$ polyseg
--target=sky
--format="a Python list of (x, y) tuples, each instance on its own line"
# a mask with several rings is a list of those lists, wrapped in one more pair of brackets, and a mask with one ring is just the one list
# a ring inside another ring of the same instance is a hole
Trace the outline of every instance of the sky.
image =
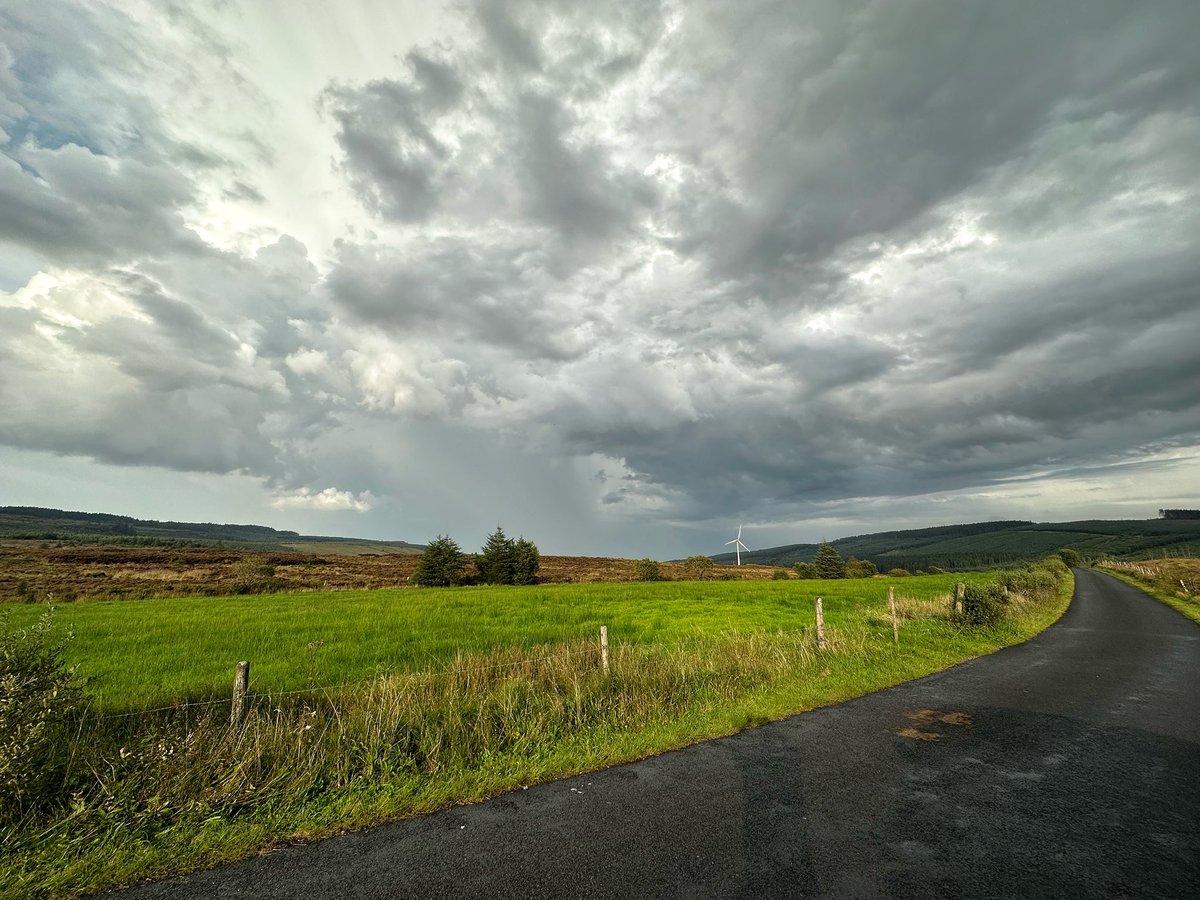
[(444, 532), (474, 550), (498, 524), (551, 553), (666, 558), (723, 551), (739, 525), (753, 548), (893, 529), (996, 519), (1154, 518), (1159, 507), (1200, 507), (1200, 3), (1189, 1), (806, 0), (802, 2), (398, 2), (299, 0), (0, 0), (0, 501), (164, 519), (265, 524), (310, 533), (423, 542)]

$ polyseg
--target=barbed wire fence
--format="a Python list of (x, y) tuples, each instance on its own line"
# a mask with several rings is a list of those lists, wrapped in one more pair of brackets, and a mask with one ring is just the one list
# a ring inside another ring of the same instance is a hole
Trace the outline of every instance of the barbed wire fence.
[[(277, 701), (284, 698), (304, 696), (332, 700), (331, 694), (349, 689), (382, 682), (390, 678), (427, 679), (456, 676), (470, 677), (474, 673), (518, 669), (545, 662), (591, 656), (605, 676), (610, 675), (608, 625), (599, 626), (599, 639), (576, 638), (576, 642), (584, 645), (572, 650), (570, 641), (556, 644), (553, 652), (496, 663), (477, 663), (468, 655), (459, 655), (447, 665), (434, 669), (406, 669), (380, 672), (361, 678), (323, 685), (312, 685), (312, 655), (315, 646), (310, 643), (310, 683), (308, 687), (283, 690), (249, 691), (250, 662), (243, 660), (237, 664), (233, 690), (229, 696), (178, 702), (139, 709), (85, 714), (86, 718), (96, 721), (139, 719), (166, 713), (184, 713), (194, 709), (206, 709), (230, 705), (233, 725), (241, 720), (250, 704), (257, 701)], [(691, 639), (669, 643), (636, 641), (619, 645), (625, 651), (636, 648), (638, 652), (685, 651), (720, 639), (789, 636), (803, 640), (815, 640), (815, 648), (820, 651), (829, 650), (829, 641), (825, 640), (822, 600), (818, 596), (814, 600), (816, 624), (803, 623), (792, 628), (748, 633), (725, 631), (714, 634), (700, 634)], [(900, 645), (900, 633), (895, 604), (894, 587), (888, 585), (887, 613), (891, 622), (894, 644)], [(964, 586), (960, 583), (956, 587), (960, 595)]]
[[(582, 657), (593, 657), (605, 675), (609, 674), (608, 626), (600, 626), (600, 640), (593, 645), (570, 649), (568, 643), (559, 644), (555, 652), (497, 663), (475, 663), (468, 657), (461, 657), (441, 668), (379, 672), (367, 677), (325, 685), (311, 685), (305, 688), (251, 692), (248, 688), (248, 661), (240, 661), (234, 681), (234, 689), (230, 696), (174, 703), (140, 709), (92, 714), (87, 717), (97, 721), (144, 718), (163, 713), (183, 713), (192, 709), (202, 709), (228, 705), (239, 711), (230, 718), (239, 720), (251, 701), (272, 701), (284, 698), (302, 696), (316, 697), (370, 684), (377, 684), (391, 677), (423, 679), (457, 676), (470, 676), (475, 673), (517, 669), (546, 662)], [(635, 648), (642, 652), (687, 650), (716, 639), (753, 636), (721, 631), (718, 635), (701, 635), (690, 641), (683, 640), (672, 643), (649, 642), (624, 645), (625, 649)], [(790, 636), (803, 639), (818, 634), (811, 625), (803, 624), (795, 628), (761, 633), (755, 636)], [(817, 648), (824, 648), (827, 644), (818, 637)], [(242, 666), (246, 668), (246, 679), (241, 676)]]

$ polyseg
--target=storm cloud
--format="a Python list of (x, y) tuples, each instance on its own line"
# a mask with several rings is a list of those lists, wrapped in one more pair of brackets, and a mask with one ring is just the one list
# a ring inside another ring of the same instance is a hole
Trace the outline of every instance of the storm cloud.
[[(1200, 7), (1188, 2), (939, 3), (479, 3), (431, 13), (429, 40), (391, 47), (388, 64), (362, 65), (351, 50), (328, 49), (299, 106), (279, 69), (283, 37), (240, 28), (252, 11), (237, 4), (167, 17), (150, 6), (80, 8), (61, 0), (42, 18), (0, 10), (0, 250), (27, 273), (0, 296), (0, 401), (6, 446), (127, 466), (248, 475), (265, 484), (264, 509), (343, 510), (391, 537), (489, 525), (509, 507), (546, 522), (571, 513), (574, 540), (634, 553), (645, 542), (669, 552), (686, 541), (659, 539), (664, 522), (695, 535), (743, 518), (789, 540), (798, 521), (825, 518), (856, 532), (928, 517), (930, 498), (942, 498), (959, 520), (1012, 512), (977, 500), (1027, 485), (1019, 512), (1054, 516), (1072, 478), (1111, 479), (1116, 506), (1139, 500), (1127, 477), (1139, 464), (1189, 474), (1200, 438), (1200, 150)], [(504, 484), (481, 510), (396, 472), (362, 441), (391, 446), (412, 470), (452, 465)], [(288, 22), (294, 39), (326, 47), (321, 23), (297, 13)], [(347, 33), (371, 36), (374, 3), (341, 11)], [(528, 503), (540, 471), (558, 492)], [(279, 172), (311, 172), (312, 183), (288, 183)]]

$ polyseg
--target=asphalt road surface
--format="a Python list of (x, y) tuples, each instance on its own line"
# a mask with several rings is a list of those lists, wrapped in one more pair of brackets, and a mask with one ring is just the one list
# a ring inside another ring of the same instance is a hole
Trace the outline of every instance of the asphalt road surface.
[(947, 897), (1200, 896), (1200, 627), (1136, 590), (1101, 573), (1078, 571), (1075, 601), (1059, 623), (1027, 643), (902, 686), (645, 761), (513, 793), (488, 802), (280, 851), (194, 876), (135, 888), (120, 895), (129, 898), (258, 898), (762, 896), (942, 896)]

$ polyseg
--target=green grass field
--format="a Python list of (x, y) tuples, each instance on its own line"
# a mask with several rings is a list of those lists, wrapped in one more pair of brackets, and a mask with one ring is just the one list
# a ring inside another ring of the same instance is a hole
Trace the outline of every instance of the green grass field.
[[(303, 840), (485, 798), (509, 790), (670, 750), (912, 679), (1031, 637), (1063, 614), (1071, 594), (1070, 572), (1058, 561), (1009, 597), (1007, 621), (995, 628), (971, 627), (949, 613), (947, 599), (956, 581), (991, 581), (996, 574), (895, 579), (901, 641), (894, 644), (886, 602), (889, 580), (685, 582), (385, 591), (84, 603), (59, 609), (58, 621), (76, 630), (68, 652), (95, 698), (85, 712), (61, 717), (62, 739), (38, 753), (12, 757), (34, 775), (49, 765), (42, 792), (16, 814), (0, 819), (0, 897), (70, 897), (239, 859), (283, 841)], [(179, 711), (137, 712), (187, 699), (228, 696), (235, 662), (252, 660), (252, 691), (301, 691), (251, 699), (244, 721), (231, 728), (227, 703)], [(309, 644), (318, 641), (316, 684), (356, 683), (346, 688), (308, 693)], [(596, 643), (599, 625), (610, 626), (611, 671), (604, 672)], [(823, 597), (828, 644), (815, 641), (813, 597)], [(8, 630), (31, 623), (41, 609), (13, 605)], [(25, 782), (0, 781), (18, 792)]]
[[(792, 631), (814, 624), (813, 598), (821, 595), (830, 627), (861, 626), (885, 612), (888, 583), (895, 585), (898, 596), (924, 600), (949, 593), (957, 581), (978, 582), (989, 576), (973, 574), (885, 580), (626, 583), (487, 588), (391, 590), (80, 603), (57, 608), (56, 623), (75, 632), (67, 657), (89, 681), (98, 709), (124, 711), (228, 696), (236, 662), (250, 660), (253, 691), (266, 692), (307, 688), (312, 664), (317, 686), (369, 679), (381, 673), (438, 668), (457, 654), (595, 639), (600, 625), (607, 625), (612, 643), (665, 644), (765, 631)], [(32, 624), (43, 610), (35, 605), (8, 606), (15, 628)]]

